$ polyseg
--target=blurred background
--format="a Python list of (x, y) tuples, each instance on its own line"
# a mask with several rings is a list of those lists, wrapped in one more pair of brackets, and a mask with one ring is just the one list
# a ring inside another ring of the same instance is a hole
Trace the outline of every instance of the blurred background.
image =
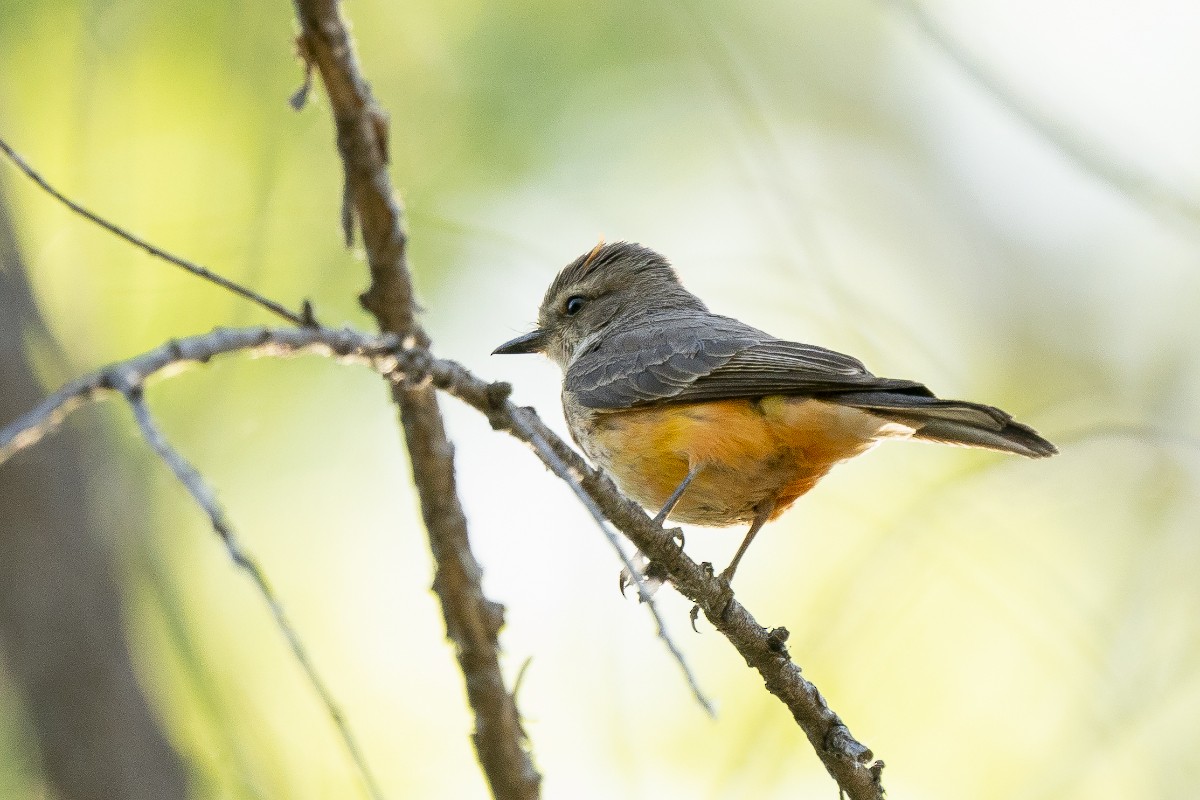
[[(488, 357), (494, 346), (529, 327), (554, 271), (601, 238), (639, 241), (663, 252), (710, 307), (781, 335), (853, 353), (880, 375), (920, 379), (941, 395), (998, 404), (1056, 441), (1063, 454), (1042, 462), (918, 443), (891, 444), (840, 468), (761, 536), (738, 572), (738, 595), (764, 625), (789, 627), (791, 653), (858, 737), (885, 760), (889, 796), (931, 798), (1191, 798), (1200, 754), (1200, 108), (1200, 6), (1183, 0), (925, 3), (879, 0), (558, 3), (359, 0), (346, 6), (373, 91), (392, 115), (392, 172), (408, 206), (415, 269), (436, 351), (514, 389), (561, 431), (557, 370), (538, 358)], [(0, 798), (75, 797), (56, 776), (110, 770), (149, 796), (208, 798), (353, 798), (366, 796), (340, 742), (261, 601), (167, 469), (149, 454), (121, 402), (80, 411), (59, 435), (0, 467), (0, 559)], [(324, 97), (297, 114), (285, 102), (302, 80), (289, 4), (0, 0), (0, 134), (68, 195), (154, 241), (295, 307), (309, 297), (324, 324), (372, 327), (354, 299), (367, 281), (361, 253), (344, 251), (339, 234), (340, 171)], [(262, 561), (390, 797), (485, 797), (471, 749), (462, 681), (430, 590), (431, 568), (392, 406), (374, 374), (313, 357), (281, 361), (226, 358), (152, 386), (148, 399), (174, 442), (211, 480), (248, 549)], [(720, 714), (712, 721), (695, 704), (641, 608), (617, 594), (618, 563), (583, 510), (526, 449), (446, 398), (463, 499), (490, 596), (508, 606), (504, 667), (511, 678), (528, 661), (518, 697), (548, 798), (831, 798), (836, 790), (793, 721), (718, 634), (688, 629), (686, 601), (664, 589), (662, 609)], [(275, 324), (259, 310), (147, 256), (73, 216), (4, 165), (0, 196), (13, 235), (3, 237), (4, 423), (73, 375), (217, 325)], [(691, 556), (725, 564), (742, 531), (687, 530)], [(107, 732), (115, 717), (157, 734), (135, 744)], [(117, 765), (79, 743), (114, 743), (131, 763)], [(83, 703), (97, 706), (87, 731), (62, 721)], [(55, 568), (26, 565), (56, 541)], [(96, 622), (72, 631), (69, 608)]]

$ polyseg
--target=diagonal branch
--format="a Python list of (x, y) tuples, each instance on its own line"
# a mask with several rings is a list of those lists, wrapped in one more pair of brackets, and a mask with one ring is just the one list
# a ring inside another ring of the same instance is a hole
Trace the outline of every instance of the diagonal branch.
[[(521, 426), (525, 436), (520, 438), (529, 444), (548, 468), (568, 485), (596, 522), (602, 533), (618, 555), (625, 569), (637, 588), (639, 601), (646, 604), (655, 622), (657, 634), (681, 669), (688, 685), (697, 701), (712, 718), (716, 716), (715, 707), (702, 691), (682, 652), (667, 632), (664, 620), (642, 575), (643, 570), (638, 568), (622, 546), (616, 534), (609, 528), (605, 514), (580, 483), (581, 476), (565, 463), (548, 441), (534, 428)], [(506, 396), (507, 384), (489, 384), (489, 392), (494, 396), (496, 387), (504, 387)]]
[[(418, 354), (417, 361), (401, 361), (401, 368), (408, 369), (410, 381), (419, 366), (435, 385), (486, 414), (494, 428), (506, 431), (529, 444), (548, 467), (568, 483), (587, 494), (615, 526), (631, 540), (638, 549), (662, 567), (677, 590), (697, 604), (714, 627), (728, 639), (750, 667), (758, 671), (768, 689), (788, 708), (840, 790), (854, 800), (882, 800), (882, 761), (875, 761), (871, 750), (856, 740), (814, 685), (807, 681), (785, 647), (788, 632), (783, 628), (767, 630), (729, 593), (728, 588), (708, 570), (685, 555), (671, 535), (660, 527), (636, 504), (623, 496), (607, 476), (589, 466), (581, 456), (548, 428), (532, 409), (512, 405), (496, 387), (506, 385), (485, 383), (455, 362), (435, 360), (427, 354)], [(555, 460), (567, 466), (566, 476), (555, 469)], [(558, 459), (549, 459), (542, 449), (547, 446)], [(420, 364), (422, 358), (429, 358), (428, 367)]]
[(253, 302), (280, 317), (298, 325), (313, 324), (311, 310), (306, 303), (303, 315), (292, 312), (281, 304), (193, 262), (170, 253), (93, 212), (60, 192), (35, 170), (0, 137), (0, 150), (34, 183), (73, 212), (129, 243), (141, 248), (151, 255), (172, 264), (217, 286)]
[(246, 328), (221, 330), (176, 341), (77, 379), (50, 396), (37, 407), (0, 430), (0, 464), (13, 453), (38, 441), (78, 405), (127, 385), (139, 385), (153, 375), (190, 363), (203, 363), (217, 355), (240, 352), (279, 357), (308, 352), (366, 365), (398, 384), (433, 385), (483, 413), (495, 429), (502, 430), (529, 444), (542, 462), (575, 491), (586, 496), (640, 550), (663, 567), (675, 588), (702, 608), (707, 618), (763, 679), (769, 691), (782, 702), (805, 733), (828, 772), (852, 800), (879, 800), (882, 796), (880, 777), (883, 762), (874, 761), (871, 751), (855, 739), (839, 716), (831, 710), (817, 688), (805, 679), (785, 648), (786, 629), (764, 629), (709, 571), (686, 556), (669, 533), (657, 526), (641, 508), (621, 495), (613, 483), (548, 428), (532, 409), (516, 406), (508, 400), (509, 384), (484, 382), (456, 362), (436, 359), (427, 350), (392, 335), (372, 335), (351, 330)]
[(172, 446), (154, 420), (146, 403), (141, 383), (127, 383), (128, 373), (115, 373), (121, 377), (112, 387), (124, 395), (132, 409), (136, 421), (147, 443), (168, 467), (208, 517), (213, 529), (221, 539), (235, 565), (249, 576), (270, 610), (277, 626), (283, 634), (291, 651), (336, 727), (347, 751), (373, 799), (380, 800), (383, 796), (362, 751), (343, 714), (337, 705), (330, 690), (321, 677), (299, 635), (257, 561), (244, 549), (216, 499), (215, 492), (198, 471)]

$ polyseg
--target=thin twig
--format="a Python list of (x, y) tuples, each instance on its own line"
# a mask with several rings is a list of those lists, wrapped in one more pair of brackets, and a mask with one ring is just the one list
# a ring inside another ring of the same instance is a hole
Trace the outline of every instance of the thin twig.
[(915, 0), (887, 0), (912, 20), (920, 32), (966, 75), (1016, 117), (1020, 119), (1081, 169), (1100, 179), (1123, 194), (1151, 210), (1166, 211), (1195, 225), (1200, 224), (1200, 204), (1127, 163), (1121, 163), (1110, 153), (1102, 153), (1094, 142), (1088, 142), (1065, 126), (1038, 110), (988, 69), (948, 32)]
[(371, 797), (380, 800), (383, 796), (358, 743), (329, 689), (319, 674), (299, 635), (257, 561), (244, 549), (226, 518), (213, 490), (199, 473), (169, 442), (154, 420), (145, 401), (140, 383), (115, 387), (123, 393), (131, 407), (137, 423), (146, 441), (184, 486), (209, 519), (213, 529), (221, 539), (235, 565), (249, 576), (272, 613), (277, 626), (283, 634), (294, 657), (300, 665), (326, 711), (334, 722), (342, 740)]
[(637, 589), (639, 601), (647, 606), (656, 625), (656, 632), (681, 670), (696, 700), (712, 718), (717, 714), (712, 703), (703, 692), (684, 655), (667, 630), (665, 622), (651, 591), (646, 585), (642, 571), (633, 562), (608, 524), (603, 512), (582, 486), (579, 475), (567, 466), (537, 430), (525, 426), (524, 419), (514, 417), (514, 427), (529, 437), (528, 441), (549, 469), (568, 485), (590, 514), (618, 556)]
[(17, 167), (21, 172), (48, 194), (73, 212), (122, 239), (142, 249), (151, 255), (183, 269), (207, 281), (255, 303), (274, 314), (297, 325), (305, 325), (304, 318), (280, 304), (256, 292), (191, 261), (172, 254), (96, 214), (65, 195), (55, 188), (4, 140), (0, 137), (0, 149)]
[[(137, 543), (138, 570), (145, 574), (171, 645), (181, 662), (181, 667), (199, 706), (198, 713), (205, 718), (205, 727), (212, 731), (219, 749), (215, 760), (225, 774), (221, 777), (210, 773), (203, 775), (204, 788), (197, 787), (196, 794), (231, 797), (254, 800), (268, 800), (268, 794), (260, 776), (256, 772), (235, 727), (228, 703), (221, 696), (210, 665), (204, 662), (185, 612), (186, 602), (176, 579), (169, 571), (159, 544), (148, 537), (140, 537)], [(225, 791), (218, 789), (220, 783)]]
[(155, 373), (193, 363), (203, 363), (218, 355), (242, 351), (262, 355), (287, 356), (312, 351), (328, 356), (366, 363), (376, 359), (384, 359), (377, 369), (394, 369), (395, 360), (388, 351), (398, 345), (398, 337), (360, 333), (344, 329), (285, 328), (277, 329), (252, 327), (235, 329), (219, 328), (209, 333), (172, 341), (132, 358), (112, 364), (71, 381), (46, 398), (33, 409), (0, 429), (0, 465), (17, 452), (34, 444), (57, 427), (68, 414), (81, 404), (118, 389), (115, 387), (144, 384)]
[(518, 428), (549, 469), (568, 485), (593, 518), (605, 537), (617, 554), (637, 588), (639, 600), (647, 606), (656, 624), (656, 632), (681, 670), (696, 700), (710, 716), (715, 717), (716, 713), (713, 704), (702, 691), (696, 678), (682, 652), (667, 631), (665, 622), (651, 592), (646, 585), (641, 571), (635, 565), (608, 524), (603, 512), (580, 483), (580, 476), (573, 472), (554, 451), (546, 440), (535, 430), (526, 426), (523, 419), (514, 419), (514, 429)]

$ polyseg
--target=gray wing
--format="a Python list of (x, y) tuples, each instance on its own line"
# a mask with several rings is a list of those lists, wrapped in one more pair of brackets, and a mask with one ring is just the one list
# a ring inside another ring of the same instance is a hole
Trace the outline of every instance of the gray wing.
[(929, 392), (918, 383), (879, 378), (869, 373), (857, 359), (812, 345), (784, 341), (732, 319), (713, 315), (697, 318), (696, 314), (656, 316), (618, 334), (606, 337), (574, 359), (567, 370), (564, 387), (579, 402), (589, 408), (614, 409), (646, 404), (757, 397), (775, 394), (809, 395), (872, 390), (911, 391), (924, 395)]

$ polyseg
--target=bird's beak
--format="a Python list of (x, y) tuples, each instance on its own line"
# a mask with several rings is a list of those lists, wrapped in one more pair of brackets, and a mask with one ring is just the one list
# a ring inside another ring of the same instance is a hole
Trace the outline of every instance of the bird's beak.
[(539, 328), (531, 332), (508, 341), (495, 349), (491, 354), (525, 354), (543, 352), (546, 342), (546, 334)]

